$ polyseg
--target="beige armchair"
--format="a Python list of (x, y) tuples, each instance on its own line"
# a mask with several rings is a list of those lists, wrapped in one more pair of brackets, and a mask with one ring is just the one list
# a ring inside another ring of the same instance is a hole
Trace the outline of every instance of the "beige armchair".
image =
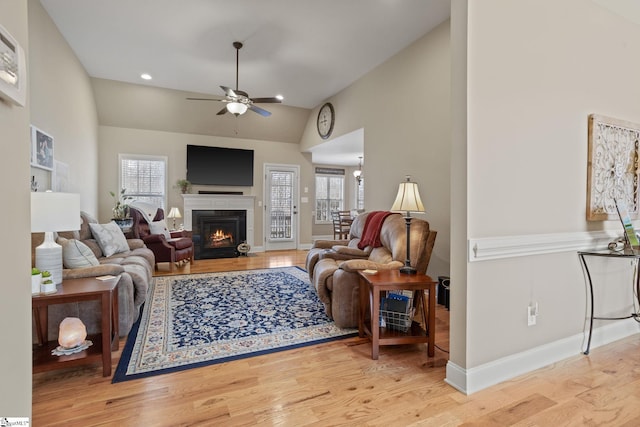
[[(331, 317), (339, 327), (357, 327), (359, 311), (359, 270), (370, 269), (380, 270), (389, 269), (398, 269), (403, 266), (406, 256), (406, 222), (400, 214), (389, 215), (384, 221), (380, 233), (380, 239), (382, 246), (374, 248), (369, 246), (363, 249), (357, 247), (363, 234), (366, 218), (371, 213), (362, 213), (354, 219), (348, 240), (330, 241), (317, 241), (307, 256), (306, 266), (313, 284), (325, 308), (327, 315)], [(428, 266), (437, 232), (430, 229), (427, 221), (415, 218), (411, 222), (410, 263), (418, 272), (425, 273)]]

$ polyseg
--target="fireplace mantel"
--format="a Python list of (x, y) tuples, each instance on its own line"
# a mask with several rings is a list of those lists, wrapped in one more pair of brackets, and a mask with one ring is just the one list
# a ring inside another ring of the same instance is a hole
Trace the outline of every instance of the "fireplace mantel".
[(247, 242), (250, 246), (254, 247), (254, 210), (255, 196), (233, 195), (201, 194), (183, 194), (184, 206), (184, 226), (185, 230), (192, 231), (192, 212), (195, 210), (247, 210), (246, 222), (247, 228), (246, 232)]

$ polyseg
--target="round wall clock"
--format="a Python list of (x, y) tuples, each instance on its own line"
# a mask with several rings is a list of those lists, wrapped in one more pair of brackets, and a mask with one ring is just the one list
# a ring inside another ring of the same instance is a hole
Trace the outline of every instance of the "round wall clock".
[(334, 125), (335, 115), (334, 109), (332, 104), (327, 102), (320, 108), (317, 119), (317, 129), (319, 134), (322, 139), (327, 139), (331, 134), (333, 130)]

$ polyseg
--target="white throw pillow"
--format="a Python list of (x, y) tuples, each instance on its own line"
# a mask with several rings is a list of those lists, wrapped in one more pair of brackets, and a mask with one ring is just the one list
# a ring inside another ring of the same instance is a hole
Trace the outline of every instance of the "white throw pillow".
[(100, 264), (92, 250), (87, 245), (80, 241), (75, 239), (70, 239), (58, 238), (58, 243), (62, 246), (63, 256), (63, 264), (65, 268), (73, 269), (96, 266), (100, 265)]
[(129, 251), (129, 247), (126, 238), (118, 225), (113, 221), (107, 224), (97, 224), (91, 223), (89, 224), (92, 234), (98, 243), (105, 257), (108, 257), (114, 254)]
[(170, 239), (171, 237), (170, 233), (164, 220), (159, 220), (161, 221), (157, 221), (149, 223), (149, 227), (151, 235), (152, 234), (162, 234), (164, 235), (166, 239)]

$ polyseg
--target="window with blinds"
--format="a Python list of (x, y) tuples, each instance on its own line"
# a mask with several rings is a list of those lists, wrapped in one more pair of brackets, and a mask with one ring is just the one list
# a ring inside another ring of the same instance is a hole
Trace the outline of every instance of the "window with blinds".
[(315, 223), (331, 223), (332, 219), (331, 214), (332, 211), (341, 210), (344, 204), (344, 173), (342, 169), (342, 175), (337, 175), (320, 174), (316, 173), (315, 182), (316, 180), (316, 190), (315, 194), (316, 202)]
[(134, 200), (150, 203), (165, 210), (166, 202), (166, 193), (167, 157), (163, 156), (135, 155), (119, 154), (120, 181), (120, 188), (126, 189), (126, 195), (132, 196)]

